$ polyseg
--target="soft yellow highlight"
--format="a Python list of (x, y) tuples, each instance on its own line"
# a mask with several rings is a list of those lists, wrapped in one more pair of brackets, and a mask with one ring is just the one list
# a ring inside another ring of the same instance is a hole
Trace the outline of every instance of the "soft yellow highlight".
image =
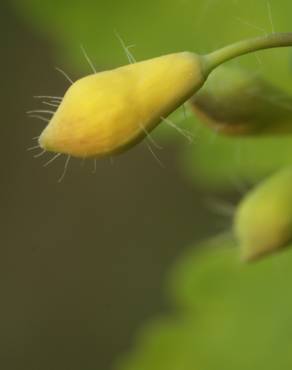
[(247, 195), (240, 204), (235, 216), (235, 232), (240, 244), (242, 258), (245, 260), (253, 260), (257, 259), (263, 255), (274, 252), (287, 246), (292, 243), (292, 168), (288, 168), (275, 174), (251, 191)]
[(205, 80), (202, 58), (195, 54), (187, 52), (168, 55), (128, 65), (112, 70), (103, 72), (88, 76), (77, 81), (67, 91), (62, 102), (52, 119), (42, 133), (39, 140), (40, 146), (45, 150), (67, 154), (77, 157), (99, 157), (120, 152), (137, 143), (161, 121), (184, 102), (201, 87)]

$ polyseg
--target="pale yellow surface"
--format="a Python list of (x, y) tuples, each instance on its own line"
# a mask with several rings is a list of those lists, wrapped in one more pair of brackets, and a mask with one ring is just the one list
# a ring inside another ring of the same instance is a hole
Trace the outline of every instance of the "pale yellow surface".
[(286, 246), (292, 241), (292, 168), (288, 168), (273, 175), (249, 193), (240, 204), (235, 216), (235, 232), (240, 244), (242, 258), (246, 260), (253, 260), (265, 254), (273, 252)]
[(68, 89), (61, 104), (50, 122), (41, 135), (39, 141), (42, 148), (49, 151), (64, 153), (78, 157), (98, 157), (119, 152), (133, 145), (140, 140), (160, 122), (162, 117), (166, 117), (192, 95), (205, 81), (200, 57), (193, 53), (183, 52), (168, 55), (144, 61), (88, 76), (77, 81)]

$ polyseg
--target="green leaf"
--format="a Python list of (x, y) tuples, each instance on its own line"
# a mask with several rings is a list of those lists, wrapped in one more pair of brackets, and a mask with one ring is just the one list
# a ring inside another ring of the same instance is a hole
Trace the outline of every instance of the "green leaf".
[(254, 264), (248, 265), (239, 263), (238, 251), (228, 238), (218, 238), (201, 245), (201, 250), (190, 250), (174, 270), (171, 276), (170, 293), (176, 305), (176, 313), (153, 321), (139, 334), (134, 350), (120, 362), (116, 369), (123, 370), (191, 370), (195, 369), (212, 370), (222, 369), (227, 370), (256, 370), (260, 369), (271, 370), (289, 370), (292, 365), (291, 343), (292, 333), (292, 297), (290, 293), (290, 284), (292, 277), (292, 254), (291, 250)]

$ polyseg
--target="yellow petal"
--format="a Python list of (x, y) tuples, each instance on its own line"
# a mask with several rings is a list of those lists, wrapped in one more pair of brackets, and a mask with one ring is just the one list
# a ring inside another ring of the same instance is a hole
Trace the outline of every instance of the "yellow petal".
[(103, 72), (88, 76), (77, 81), (68, 89), (61, 104), (52, 119), (42, 133), (39, 140), (40, 145), (44, 150), (63, 153), (78, 157), (98, 157), (120, 152), (138, 142), (160, 122), (162, 118), (167, 116), (190, 97), (204, 83), (205, 77), (202, 59), (198, 55), (187, 52), (168, 55), (128, 65), (112, 70)]

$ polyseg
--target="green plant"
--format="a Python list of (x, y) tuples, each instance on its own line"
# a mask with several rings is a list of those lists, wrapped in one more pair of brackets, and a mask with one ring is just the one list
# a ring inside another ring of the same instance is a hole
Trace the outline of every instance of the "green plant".
[[(291, 301), (289, 294), (289, 284), (291, 277), (291, 250), (249, 266), (240, 264), (237, 249), (238, 245), (230, 235), (203, 243), (202, 253), (191, 252), (176, 269), (173, 275), (171, 293), (177, 309), (176, 315), (159, 320), (146, 329), (133, 352), (118, 369), (179, 369), (190, 370), (198, 367), (205, 370), (226, 369), (291, 369), (290, 345)], [(229, 90), (215, 91), (207, 84), (193, 99), (191, 103), (215, 127), (215, 133), (234, 133), (235, 137), (217, 136), (211, 147), (208, 143), (214, 134), (209, 128), (201, 126), (192, 116), (186, 124), (200, 129), (200, 136), (195, 145), (185, 150), (185, 168), (199, 182), (210, 187), (228, 189), (232, 186), (234, 177), (239, 177), (246, 181), (256, 182), (270, 173), (291, 164), (291, 138), (272, 135), (290, 132), (291, 113), (289, 88), (290, 82), (286, 64), (288, 52), (278, 52), (267, 55), (265, 62), (264, 78), (254, 78), (254, 64), (247, 58), (244, 72), (238, 73), (225, 69), (217, 81), (228, 81)], [(145, 51), (137, 53), (141, 59), (154, 55), (162, 55), (182, 47), (188, 50), (195, 44), (202, 50), (214, 35), (202, 25), (198, 36), (183, 31), (187, 19), (191, 25), (189, 14), (195, 14), (200, 5), (198, 1), (193, 4), (187, 4), (178, 17), (169, 16), (169, 24), (165, 13), (173, 11), (170, 6), (173, 2), (155, 4), (155, 11), (164, 15), (143, 39), (141, 32), (145, 35), (142, 18), (135, 13), (133, 4), (128, 4), (135, 17), (125, 15), (126, 2), (117, 5), (111, 12), (111, 19), (122, 20), (128, 39), (131, 35), (133, 24), (128, 19), (137, 21), (137, 38), (144, 41)], [(47, 3), (45, 11), (41, 10), (34, 1), (30, 1), (33, 15), (34, 22), (56, 38), (60, 44), (67, 46), (70, 57), (74, 56), (77, 65), (81, 65), (72, 47), (78, 34), (66, 27), (74, 19), (81, 19), (80, 12), (89, 24), (97, 25), (98, 12), (89, 12), (82, 6), (78, 9), (68, 9), (62, 1), (55, 16), (56, 2)], [(227, 53), (233, 50), (236, 55), (249, 50), (249, 45), (241, 43), (235, 47), (213, 55), (216, 60), (215, 65), (229, 58)], [(263, 12), (259, 2), (238, 1), (248, 14), (253, 14), (259, 22)], [(114, 60), (120, 60), (122, 56), (116, 57), (115, 47), (111, 47), (109, 53), (98, 53), (98, 65), (112, 65)], [(267, 191), (265, 205), (276, 195), (284, 198), (289, 192), (289, 178), (285, 186), (285, 192)], [(228, 29), (223, 25), (215, 32), (221, 42), (230, 42)], [(98, 35), (88, 32), (89, 46), (98, 50)], [(248, 244), (247, 258), (251, 259), (258, 254), (258, 245)], [(291, 22), (288, 12), (281, 17), (281, 28), (287, 28)], [(247, 219), (252, 221), (253, 209), (264, 212), (252, 200)], [(234, 38), (240, 39), (245, 38), (241, 27), (234, 27)], [(229, 101), (236, 105), (241, 104), (245, 106), (243, 119), (239, 109), (230, 109)], [(220, 17), (225, 19), (226, 9), (231, 4), (222, 0)], [(289, 245), (289, 237), (276, 242), (276, 249)], [(113, 46), (104, 32), (101, 41)], [(165, 25), (167, 37), (157, 36)], [(151, 40), (151, 52), (147, 55), (147, 38)], [(239, 147), (241, 152), (240, 162), (234, 153)], [(224, 117), (212, 114), (224, 109)], [(256, 50), (259, 46), (256, 40), (250, 48)], [(105, 22), (100, 15), (99, 21), (106, 30)], [(271, 42), (276, 38), (273, 34), (271, 38), (260, 38)], [(260, 242), (260, 253), (267, 251)], [(152, 15), (154, 7), (152, 3), (148, 14)], [(220, 98), (214, 105), (214, 95)], [(248, 195), (243, 204), (250, 203)], [(250, 97), (250, 89), (257, 95)], [(249, 223), (244, 235), (250, 231)], [(247, 244), (242, 244), (246, 254)], [(198, 7), (190, 11), (190, 6)], [(285, 211), (283, 216), (291, 216)], [(292, 6), (286, 1), (286, 7)], [(53, 18), (55, 28), (51, 26)], [(176, 32), (171, 34), (173, 28)]]

